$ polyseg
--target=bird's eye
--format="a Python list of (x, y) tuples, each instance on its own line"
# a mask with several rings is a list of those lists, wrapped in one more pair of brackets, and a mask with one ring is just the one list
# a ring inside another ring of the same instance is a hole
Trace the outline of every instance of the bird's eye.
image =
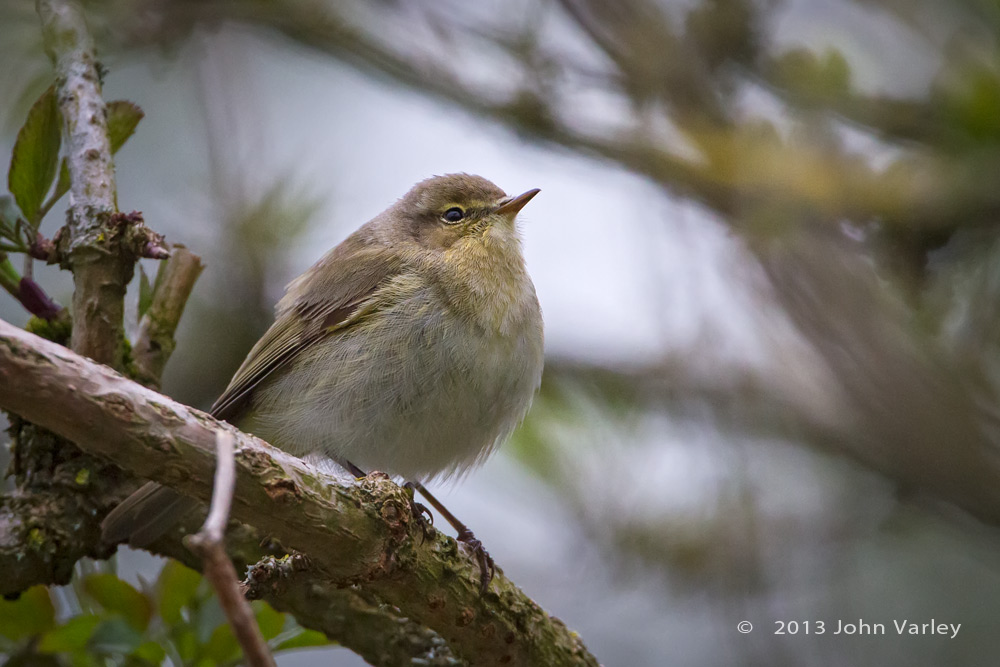
[(452, 207), (447, 210), (442, 216), (444, 220), (448, 222), (453, 223), (457, 222), (463, 219), (464, 215), (464, 211), (458, 207)]

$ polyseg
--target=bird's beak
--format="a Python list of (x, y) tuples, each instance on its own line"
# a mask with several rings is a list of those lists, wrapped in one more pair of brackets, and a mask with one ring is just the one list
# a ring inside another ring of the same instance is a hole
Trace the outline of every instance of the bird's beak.
[(516, 197), (507, 198), (501, 201), (499, 206), (493, 213), (508, 215), (512, 217), (518, 213), (540, 190), (536, 188), (528, 191)]

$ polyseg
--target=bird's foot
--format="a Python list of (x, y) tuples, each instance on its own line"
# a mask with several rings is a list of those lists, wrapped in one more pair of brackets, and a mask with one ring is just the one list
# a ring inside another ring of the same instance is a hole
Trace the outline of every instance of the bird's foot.
[(479, 539), (475, 537), (472, 531), (466, 528), (459, 531), (457, 537), (458, 541), (466, 544), (471, 550), (476, 559), (480, 569), (480, 591), (482, 595), (487, 591), (490, 583), (495, 575), (496, 567), (493, 559), (484, 547)]
[(425, 540), (432, 534), (433, 528), (433, 515), (429, 509), (424, 505), (415, 500), (415, 489), (413, 483), (407, 483), (403, 486), (408, 492), (409, 496), (411, 513), (415, 521), (417, 522), (421, 529), (423, 539)]

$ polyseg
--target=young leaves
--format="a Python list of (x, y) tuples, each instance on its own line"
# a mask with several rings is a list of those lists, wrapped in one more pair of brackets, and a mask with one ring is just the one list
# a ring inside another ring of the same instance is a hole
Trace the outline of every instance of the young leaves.
[[(26, 121), (19, 131), (12, 153), (8, 173), (9, 195), (0, 196), (0, 286), (20, 301), (30, 312), (46, 319), (54, 318), (61, 310), (29, 277), (23, 280), (6, 256), (11, 252), (31, 253), (43, 239), (38, 232), (39, 224), (51, 208), (69, 189), (71, 185), (67, 159), (59, 159), (62, 129), (62, 120), (54, 87), (49, 87), (30, 109)], [(144, 114), (138, 106), (131, 102), (120, 100), (107, 103), (108, 139), (112, 153), (116, 153), (133, 133)], [(54, 191), (52, 186), (58, 169), (58, 176)]]
[(8, 175), (8, 187), (23, 215), (32, 227), (36, 227), (40, 218), (39, 211), (55, 177), (61, 139), (61, 118), (56, 102), (54, 88), (50, 86), (36, 102), (29, 112), (27, 120), (20, 130), (13, 150)]
[[(39, 222), (51, 208), (70, 188), (70, 177), (66, 158), (59, 160), (61, 141), (61, 117), (53, 88), (49, 87), (31, 108), (25, 123), (20, 130), (13, 150), (8, 175), (8, 188), (19, 208), (24, 219), (32, 229), (37, 229)], [(140, 107), (129, 101), (120, 100), (107, 103), (108, 136), (112, 153), (116, 153), (133, 134), (144, 114)], [(46, 201), (46, 197), (55, 179), (58, 166), (58, 178), (55, 189)]]
[(118, 100), (107, 103), (107, 115), (109, 139), (112, 153), (116, 153), (134, 133), (138, 124), (144, 116), (142, 109), (134, 103), (124, 100)]

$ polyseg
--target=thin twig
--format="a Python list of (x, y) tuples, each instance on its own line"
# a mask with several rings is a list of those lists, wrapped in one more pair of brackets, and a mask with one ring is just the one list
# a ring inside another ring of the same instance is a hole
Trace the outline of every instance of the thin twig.
[(186, 540), (187, 546), (204, 560), (203, 574), (213, 587), (236, 638), (242, 648), (247, 664), (253, 667), (275, 667), (275, 662), (258, 627), (249, 603), (240, 591), (240, 584), (235, 569), (224, 548), (224, 535), (229, 515), (235, 483), (234, 440), (231, 431), (217, 430), (216, 435), (216, 467), (210, 511), (200, 531)]
[(174, 334), (194, 285), (204, 267), (199, 256), (191, 252), (184, 245), (174, 244), (169, 258), (163, 266), (155, 284), (152, 302), (140, 321), (138, 337), (133, 347), (133, 359), (141, 379), (148, 385), (158, 386), (165, 366), (176, 345)]
[(231, 433), (226, 431), (217, 431), (216, 438), (217, 465), (214, 480), (214, 486), (212, 500), (209, 513), (201, 530), (196, 537), (199, 541), (206, 539), (212, 542), (222, 543), (226, 526), (228, 522), (235, 482), (235, 466), (233, 450), (233, 437)]

